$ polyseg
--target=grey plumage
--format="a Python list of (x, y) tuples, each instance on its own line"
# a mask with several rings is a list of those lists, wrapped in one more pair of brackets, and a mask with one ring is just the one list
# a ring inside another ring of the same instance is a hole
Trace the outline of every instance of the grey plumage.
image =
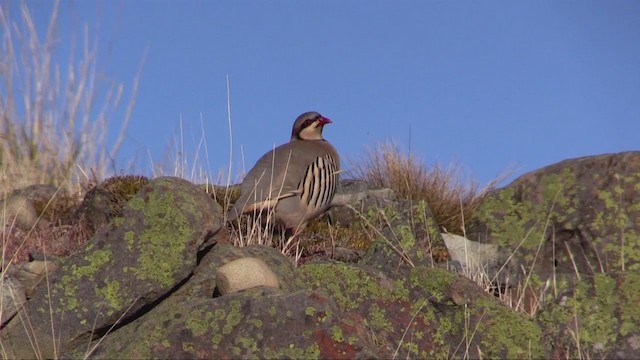
[(256, 213), (272, 210), (277, 221), (283, 224), (289, 232), (297, 233), (305, 227), (308, 221), (321, 215), (328, 209), (336, 190), (340, 165), (338, 152), (331, 144), (322, 138), (323, 125), (332, 122), (316, 112), (308, 112), (299, 116), (294, 123), (290, 142), (279, 146), (263, 155), (247, 174), (241, 186), (241, 196), (227, 214), (228, 221), (236, 220), (241, 214)]

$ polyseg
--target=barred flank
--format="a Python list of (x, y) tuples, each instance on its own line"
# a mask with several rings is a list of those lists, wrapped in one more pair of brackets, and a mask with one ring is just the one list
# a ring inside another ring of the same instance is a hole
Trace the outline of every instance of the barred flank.
[(318, 209), (322, 209), (329, 205), (332, 200), (336, 190), (337, 182), (337, 167), (334, 159), (328, 154), (323, 157), (319, 157), (308, 166), (303, 178), (298, 186), (298, 190), (301, 191), (301, 197), (302, 201), (306, 206)]

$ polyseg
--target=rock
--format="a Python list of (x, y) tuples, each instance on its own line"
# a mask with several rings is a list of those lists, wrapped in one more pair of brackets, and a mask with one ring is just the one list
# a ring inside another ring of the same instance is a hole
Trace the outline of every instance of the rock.
[(252, 257), (244, 257), (230, 262), (220, 267), (216, 273), (217, 288), (220, 294), (224, 295), (248, 289), (259, 286), (263, 286), (275, 288), (279, 288), (279, 282), (277, 277), (263, 260)]
[(115, 204), (116, 198), (114, 194), (107, 190), (98, 186), (93, 188), (86, 193), (82, 202), (75, 213), (75, 218), (79, 219), (89, 232), (91, 234), (95, 234), (98, 229), (108, 224), (111, 219), (115, 216)]
[(145, 176), (123, 175), (121, 176), (114, 176), (107, 179), (91, 189), (86, 193), (82, 202), (75, 212), (74, 218), (79, 220), (91, 235), (95, 234), (101, 227), (107, 225), (113, 217), (120, 216), (124, 206), (141, 188), (150, 182)]
[(498, 245), (506, 271), (512, 275), (511, 288), (515, 293), (514, 299), (539, 321), (553, 347), (553, 357), (634, 357), (638, 349), (635, 342), (636, 329), (640, 327), (640, 315), (634, 310), (640, 298), (637, 290), (640, 286), (637, 277), (640, 261), (640, 152), (625, 152), (566, 160), (523, 175), (505, 187), (494, 191), (485, 198), (467, 232), (471, 239)]
[(477, 212), (477, 219), (467, 232), (470, 239), (496, 244), (512, 255), (511, 268), (517, 271), (523, 269), (536, 274), (543, 281), (559, 273), (589, 275), (604, 271), (623, 270), (640, 270), (640, 208), (637, 204), (640, 197), (640, 152), (627, 152), (567, 160), (523, 175), (507, 186), (488, 195)]
[(333, 300), (320, 293), (308, 290), (302, 290), (290, 293), (282, 293), (270, 288), (258, 287), (216, 298), (185, 298), (175, 297), (166, 300), (136, 322), (136, 326), (128, 326), (121, 328), (99, 343), (95, 341), (90, 347), (85, 346), (65, 355), (70, 358), (85, 357), (88, 348), (93, 350), (91, 358), (98, 359), (131, 358), (191, 359), (196, 358), (215, 359), (224, 358), (243, 359), (266, 358), (274, 359), (329, 358), (355, 359), (360, 358), (375, 358), (374, 346), (363, 318), (356, 315), (345, 317), (338, 311)]
[(501, 264), (499, 264), (498, 246), (494, 244), (483, 244), (469, 240), (462, 236), (454, 234), (442, 233), (441, 235), (446, 246), (452, 261), (457, 261), (463, 269), (474, 274), (479, 273), (487, 275), (491, 279), (495, 275), (496, 271)]
[[(29, 318), (33, 327), (27, 335), (24, 325), (14, 321), (10, 322), (0, 335), (0, 341), (6, 349), (12, 350), (6, 356), (13, 358), (51, 357), (81, 344), (86, 344), (95, 336), (100, 336), (118, 322), (124, 322), (168, 294), (179, 284), (189, 277), (196, 265), (198, 249), (203, 242), (220, 228), (221, 211), (218, 205), (196, 186), (182, 179), (165, 177), (155, 179), (141, 189), (124, 208), (121, 217), (117, 217), (93, 237), (81, 251), (67, 258), (58, 270), (51, 277), (48, 286), (39, 286), (27, 304)], [(51, 329), (65, 336), (54, 346), (52, 339), (58, 340), (58, 336), (52, 336)], [(35, 338), (37, 342), (38, 354), (34, 353), (34, 347), (29, 340)]]
[(387, 359), (422, 358), (420, 359), (465, 357), (472, 358), (544, 358), (546, 354), (540, 339), (542, 332), (536, 323), (501, 304), (469, 280), (446, 270), (427, 267), (418, 267), (392, 273), (388, 273), (362, 265), (324, 261), (307, 263), (299, 269), (305, 283), (313, 290), (335, 300), (337, 309), (345, 316), (359, 316), (367, 319), (367, 331), (375, 336), (377, 358)]
[[(353, 314), (344, 314), (338, 311), (334, 301), (322, 294), (310, 290), (293, 267), (291, 260), (272, 248), (263, 246), (234, 247), (228, 244), (217, 243), (202, 259), (191, 278), (175, 292), (134, 322), (88, 344), (83, 344), (63, 356), (70, 358), (85, 357), (88, 349), (92, 349), (91, 358), (302, 358), (375, 358), (374, 346), (363, 317)], [(260, 259), (275, 273), (280, 283), (280, 289), (260, 286), (222, 296), (213, 296), (216, 283), (215, 273), (226, 264), (246, 258)]]
[[(274, 248), (261, 245), (255, 245), (243, 247), (235, 247), (227, 243), (223, 243), (217, 242), (215, 246), (203, 256), (194, 272), (192, 277), (182, 286), (176, 291), (176, 295), (189, 294), (189, 296), (197, 296), (209, 298), (213, 297), (217, 286), (217, 275), (218, 269), (224, 265), (239, 259), (248, 257), (257, 258), (265, 262), (278, 280), (281, 291), (286, 292), (298, 291), (305, 288), (304, 284), (296, 273), (291, 259), (286, 257)], [(221, 237), (221, 231), (215, 238)]]
[(544, 305), (543, 309), (535, 317), (544, 329), (546, 342), (553, 345), (553, 354), (563, 358), (580, 358), (587, 354), (593, 358), (609, 358), (626, 359), (637, 358), (640, 348), (638, 341), (638, 331), (640, 324), (640, 272), (613, 272), (577, 279), (554, 299)]
[(36, 184), (12, 192), (0, 205), (4, 210), (4, 215), (5, 223), (12, 225), (14, 224), (25, 230), (31, 230), (36, 224), (40, 214), (37, 209), (37, 203), (46, 203), (54, 197), (59, 190), (52, 185)]
[(381, 206), (374, 210), (368, 212), (368, 222), (382, 230), (377, 231), (378, 236), (363, 259), (363, 263), (367, 264), (387, 272), (393, 272), (403, 268), (411, 268), (419, 266), (434, 266), (435, 260), (431, 252), (435, 244), (442, 244), (440, 233), (427, 202), (421, 201), (416, 204), (405, 200), (398, 200), (387, 206)]
[(33, 261), (16, 265), (11, 265), (7, 270), (7, 272), (20, 281), (24, 288), (27, 296), (30, 297), (37, 285), (47, 276), (51, 276), (58, 267), (58, 265), (51, 261), (41, 261), (35, 260)]
[(0, 330), (8, 320), (9, 320), (22, 309), (23, 306), (26, 301), (26, 295), (24, 286), (20, 281), (9, 275), (5, 274), (0, 280)]
[(396, 199), (395, 193), (390, 189), (385, 188), (379, 189), (370, 189), (369, 185), (364, 181), (360, 180), (342, 180), (328, 212), (328, 214), (333, 224), (343, 224), (347, 225), (359, 220), (360, 217), (357, 212), (366, 213), (371, 207), (388, 206)]

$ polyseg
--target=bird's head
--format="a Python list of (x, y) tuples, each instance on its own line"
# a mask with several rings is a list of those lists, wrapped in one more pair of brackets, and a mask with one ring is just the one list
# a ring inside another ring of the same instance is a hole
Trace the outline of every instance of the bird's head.
[(322, 133), (324, 125), (333, 122), (329, 119), (324, 117), (318, 113), (313, 111), (301, 114), (296, 120), (293, 125), (292, 132), (291, 141), (298, 140), (323, 140)]

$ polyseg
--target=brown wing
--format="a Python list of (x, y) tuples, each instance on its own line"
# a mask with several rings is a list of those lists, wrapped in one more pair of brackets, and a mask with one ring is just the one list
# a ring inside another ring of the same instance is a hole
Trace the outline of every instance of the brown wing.
[(317, 158), (322, 157), (328, 153), (332, 156), (336, 164), (340, 164), (337, 153), (331, 144), (325, 141), (293, 141), (278, 147), (262, 156), (246, 176), (242, 184), (240, 197), (228, 214), (228, 219), (232, 220), (241, 214), (259, 210), (264, 210), (274, 207), (279, 199), (300, 195), (300, 184), (310, 166)]

